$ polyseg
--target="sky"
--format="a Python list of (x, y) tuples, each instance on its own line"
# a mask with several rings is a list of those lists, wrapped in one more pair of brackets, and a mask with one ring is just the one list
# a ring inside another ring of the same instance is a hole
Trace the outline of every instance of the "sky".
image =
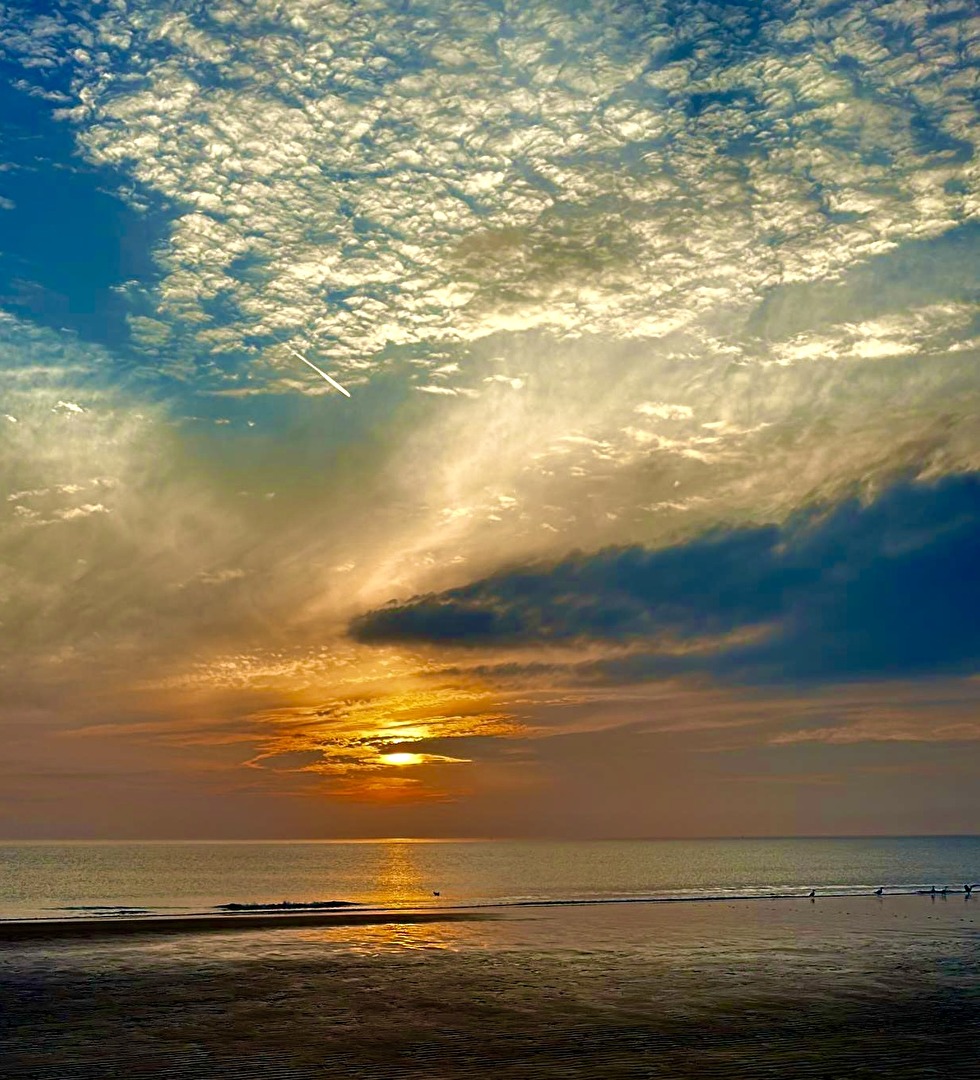
[(964, 0), (115, 0), (12, 1), (0, 10), (0, 838), (646, 837), (970, 833), (980, 832), (980, 207), (977, 152), (980, 15)]

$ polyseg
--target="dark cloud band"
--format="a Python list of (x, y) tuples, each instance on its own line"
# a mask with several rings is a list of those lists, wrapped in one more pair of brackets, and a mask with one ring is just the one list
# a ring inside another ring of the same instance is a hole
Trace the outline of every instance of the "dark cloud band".
[(573, 555), (557, 564), (507, 571), (459, 588), (370, 612), (353, 622), (352, 633), (363, 642), (414, 641), (462, 645), (531, 645), (582, 640), (630, 641), (704, 638), (755, 626), (770, 628), (761, 642), (660, 658), (653, 654), (627, 664), (673, 670), (696, 667), (723, 673), (749, 672), (761, 678), (845, 676), (868, 673), (890, 674), (963, 668), (980, 654), (980, 572), (975, 554), (980, 550), (980, 476), (970, 473), (929, 484), (902, 482), (867, 505), (853, 499), (828, 510), (807, 510), (782, 525), (716, 531), (684, 544), (656, 551), (631, 546)]

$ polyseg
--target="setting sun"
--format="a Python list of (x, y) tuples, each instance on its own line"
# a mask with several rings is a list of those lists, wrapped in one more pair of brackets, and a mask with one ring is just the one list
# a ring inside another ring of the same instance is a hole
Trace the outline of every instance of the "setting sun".
[(402, 766), (413, 765), (422, 763), (424, 759), (422, 755), (413, 753), (403, 752), (396, 752), (387, 754), (380, 755), (379, 761), (387, 765)]

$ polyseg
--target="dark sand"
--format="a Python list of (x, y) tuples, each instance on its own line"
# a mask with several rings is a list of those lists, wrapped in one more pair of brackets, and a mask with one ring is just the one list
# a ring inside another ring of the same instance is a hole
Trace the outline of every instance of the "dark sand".
[(237, 932), (4, 944), (0, 950), (0, 1069), (5, 1079), (143, 1077), (355, 1078), (479, 1078), (834, 1077), (980, 1075), (980, 955), (976, 900), (856, 897), (836, 899), (516, 910), (494, 920), (313, 926)]
[(291, 929), (306, 927), (352, 926), (470, 920), (489, 916), (465, 910), (429, 911), (356, 911), (342, 909), (307, 911), (255, 911), (213, 912), (172, 916), (136, 915), (0, 921), (0, 943), (89, 939), (126, 936), (196, 934), (210, 932), (228, 933), (236, 930)]

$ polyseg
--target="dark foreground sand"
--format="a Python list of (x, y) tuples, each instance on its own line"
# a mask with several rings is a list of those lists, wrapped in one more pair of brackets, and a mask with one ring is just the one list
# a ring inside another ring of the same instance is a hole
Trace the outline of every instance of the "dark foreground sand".
[(789, 1077), (980, 1076), (980, 940), (976, 901), (862, 897), (850, 899), (524, 910), (494, 920), (355, 925), (0, 945), (0, 1072), (6, 1078), (77, 1080), (107, 1077), (216, 1078), (480, 1078)]

